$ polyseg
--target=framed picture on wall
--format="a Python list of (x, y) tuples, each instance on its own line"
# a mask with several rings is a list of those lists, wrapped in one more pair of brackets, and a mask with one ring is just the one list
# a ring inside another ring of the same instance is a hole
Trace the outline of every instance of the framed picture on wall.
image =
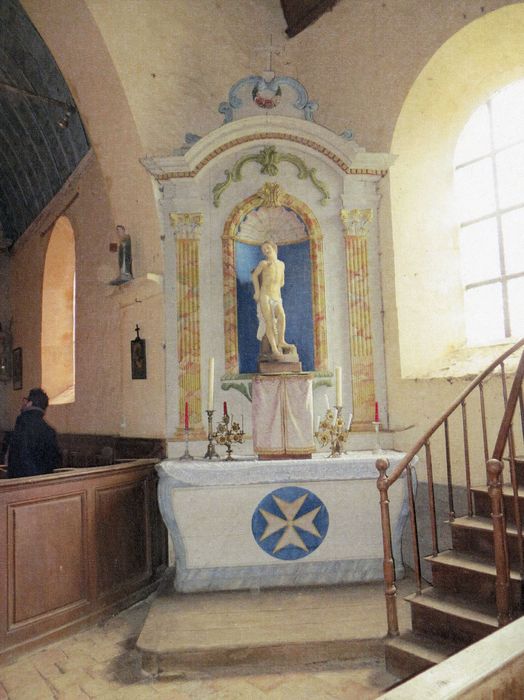
[(12, 354), (12, 382), (14, 390), (18, 390), (22, 389), (23, 379), (22, 347), (18, 347), (13, 349)]
[(146, 340), (141, 338), (140, 339), (138, 325), (136, 329), (137, 337), (131, 341), (131, 369), (132, 379), (147, 379), (146, 353)]

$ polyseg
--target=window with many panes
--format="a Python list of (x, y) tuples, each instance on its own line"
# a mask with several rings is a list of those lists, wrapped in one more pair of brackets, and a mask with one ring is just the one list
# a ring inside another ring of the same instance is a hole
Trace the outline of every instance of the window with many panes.
[(455, 155), (455, 184), (460, 224), (460, 248), (465, 308), (466, 333), (468, 344), (473, 345), (496, 342), (518, 337), (524, 333), (524, 80), (520, 80), (497, 92), (471, 115), (458, 140)]

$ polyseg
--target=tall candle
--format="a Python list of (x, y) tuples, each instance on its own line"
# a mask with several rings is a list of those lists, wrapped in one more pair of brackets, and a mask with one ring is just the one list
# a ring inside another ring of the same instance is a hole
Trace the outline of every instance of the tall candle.
[(214, 357), (210, 357), (208, 364), (208, 401), (207, 410), (211, 411), (213, 410), (214, 390)]
[(327, 394), (325, 394), (325, 397), (326, 407), (328, 411), (330, 408), (329, 400)]
[(318, 432), (320, 427), (320, 416), (317, 416), (315, 432)]
[(336, 395), (336, 400), (335, 405), (338, 407), (342, 406), (342, 394), (341, 371), (341, 367), (337, 366), (335, 369), (335, 373)]
[(223, 412), (224, 416), (228, 415), (228, 412), (227, 403), (225, 400), (223, 403)]
[(375, 401), (375, 417), (374, 421), (378, 423), (379, 421), (380, 423), (379, 414), (379, 410), (378, 403), (379, 402)]
[(186, 400), (185, 405), (185, 429), (188, 430), (189, 428), (189, 410), (188, 403)]
[(353, 415), (354, 414), (350, 413), (348, 419), (347, 426), (346, 430), (349, 431), (351, 427), (352, 419)]

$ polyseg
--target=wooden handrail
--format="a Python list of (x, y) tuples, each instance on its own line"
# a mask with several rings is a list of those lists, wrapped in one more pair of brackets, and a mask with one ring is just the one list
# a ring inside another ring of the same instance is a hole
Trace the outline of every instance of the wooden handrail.
[(503, 454), (512, 422), (514, 413), (516, 408), (517, 402), (521, 393), (522, 382), (524, 377), (524, 352), (520, 359), (507, 402), (504, 414), (499, 431), (493, 452), (492, 457), (498, 460), (502, 459)]
[[(507, 358), (513, 354), (519, 349), (524, 346), (524, 337), (494, 361), (470, 383), (448, 408), (415, 444), (411, 450), (402, 458), (393, 471), (388, 477), (388, 487), (390, 487), (400, 476), (407, 466), (435, 432), (478, 385), (487, 377)], [(522, 364), (522, 357), (518, 367)]]
[(490, 459), (487, 464), (488, 490), (491, 503), (491, 514), (493, 526), (495, 562), (496, 572), (496, 602), (499, 626), (503, 626), (510, 621), (510, 595), (509, 591), (510, 579), (503, 501), (501, 476), (503, 468), (502, 463), (496, 459)]

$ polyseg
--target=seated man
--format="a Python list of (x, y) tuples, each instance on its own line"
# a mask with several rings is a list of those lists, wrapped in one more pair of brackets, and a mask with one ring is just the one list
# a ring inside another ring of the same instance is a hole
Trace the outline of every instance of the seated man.
[(33, 388), (23, 402), (21, 412), (17, 418), (8, 449), (8, 478), (24, 477), (50, 473), (61, 464), (61, 454), (59, 449), (55, 430), (44, 420), (44, 415), (48, 405), (48, 396), (41, 388)]

